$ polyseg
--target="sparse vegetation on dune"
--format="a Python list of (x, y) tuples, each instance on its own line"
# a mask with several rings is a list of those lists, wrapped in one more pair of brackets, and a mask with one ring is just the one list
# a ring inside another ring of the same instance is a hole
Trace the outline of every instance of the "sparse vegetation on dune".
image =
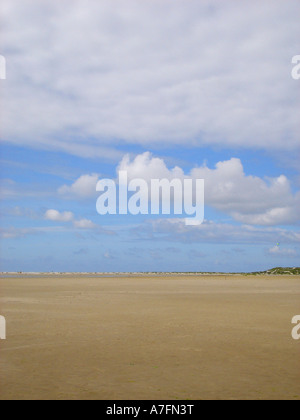
[(300, 275), (300, 268), (298, 267), (292, 267), (294, 268), (288, 267), (277, 267), (269, 270), (258, 272), (246, 273), (249, 275)]

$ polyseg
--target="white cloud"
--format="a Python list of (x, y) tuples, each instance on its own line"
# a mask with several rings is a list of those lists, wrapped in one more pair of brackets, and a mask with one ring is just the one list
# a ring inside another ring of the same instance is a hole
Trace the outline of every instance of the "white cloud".
[(45, 219), (50, 221), (57, 222), (72, 223), (72, 225), (75, 229), (84, 230), (94, 230), (95, 232), (108, 234), (113, 236), (114, 232), (105, 229), (98, 225), (97, 225), (90, 220), (85, 218), (79, 219), (75, 219), (73, 212), (60, 212), (51, 208), (50, 210), (47, 210), (44, 216)]
[(18, 228), (13, 227), (5, 228), (0, 228), (0, 237), (3, 239), (11, 239), (22, 238), (28, 236), (40, 234), (58, 233), (61, 234), (65, 232), (64, 228), (57, 226), (53, 226), (55, 227), (40, 227)]
[(300, 220), (299, 210), (300, 206), (300, 192), (293, 194), (289, 180), (283, 175), (273, 178), (262, 178), (245, 174), (242, 162), (238, 159), (234, 158), (227, 161), (217, 163), (216, 167), (212, 169), (204, 166), (192, 169), (190, 173), (185, 175), (183, 170), (178, 167), (169, 170), (164, 161), (159, 158), (155, 158), (148, 152), (138, 156), (131, 162), (129, 156), (125, 156), (117, 169), (127, 171), (129, 178), (142, 178), (149, 182), (153, 178), (166, 178), (170, 180), (174, 178), (182, 179), (186, 177), (205, 179), (205, 204), (232, 216), (235, 220), (246, 224), (259, 225), (273, 225), (294, 224)]
[(244, 225), (238, 226), (227, 223), (218, 223), (211, 221), (205, 221), (201, 226), (186, 226), (184, 220), (180, 219), (161, 219), (159, 220), (152, 220), (132, 230), (133, 235), (140, 239), (158, 239), (168, 241), (174, 243), (185, 243), (189, 244), (193, 243), (232, 244), (273, 244), (279, 242), (283, 244), (291, 244), (300, 245), (300, 233), (285, 229), (272, 227), (257, 227)]
[(56, 210), (52, 209), (46, 211), (45, 215), (45, 219), (50, 221), (57, 222), (72, 222), (74, 227), (80, 229), (91, 229), (100, 228), (91, 221), (87, 219), (74, 220), (74, 214), (71, 212), (60, 212)]
[(10, 179), (1, 179), (0, 187), (0, 191), (1, 199), (9, 199), (17, 197), (16, 186), (16, 182)]
[(7, 61), (7, 80), (1, 86), (2, 106), (1, 113), (1, 136), (3, 141), (49, 150), (58, 150), (82, 156), (118, 159), (120, 154), (116, 149), (120, 142), (141, 144), (147, 147), (173, 144), (238, 146), (265, 149), (294, 150), (299, 147), (299, 112), (300, 98), (296, 91), (297, 82), (291, 78), (291, 58), (299, 52), (298, 40), (300, 36), (299, 18), (300, 4), (292, 0), (255, 0), (246, 3), (234, 1), (204, 0), (127, 1), (93, 0), (65, 2), (21, 0), (1, 0), (2, 27), (0, 48)]
[(99, 178), (98, 174), (85, 174), (80, 177), (70, 186), (64, 185), (58, 189), (58, 193), (62, 196), (66, 198), (87, 198), (92, 197), (96, 195), (96, 185)]
[(74, 223), (73, 224), (75, 228), (84, 229), (94, 229), (98, 227), (98, 228), (100, 227), (96, 225), (91, 221), (87, 219), (82, 219), (80, 220), (74, 221)]
[(64, 212), (60, 213), (59, 211), (52, 209), (50, 209), (46, 211), (45, 215), (45, 219), (50, 221), (61, 222), (71, 222), (74, 218), (74, 216), (72, 212)]
[(23, 182), (16, 182), (15, 180), (7, 179), (0, 179), (0, 195), (2, 200), (20, 200), (21, 198), (34, 199), (43, 199), (52, 195), (52, 192), (46, 189), (44, 184)]
[[(91, 221), (87, 219), (83, 219), (75, 220), (73, 213), (69, 212), (61, 212), (61, 213), (56, 210), (48, 210), (44, 216), (45, 219), (50, 221), (55, 222), (69, 223), (74, 229), (83, 230), (89, 231), (90, 230), (97, 234), (104, 235), (117, 235), (114, 231), (106, 229), (100, 226), (95, 224)], [(17, 228), (13, 227), (3, 228), (0, 227), (0, 238), (5, 239), (13, 239), (22, 238), (28, 236), (40, 234), (57, 234), (61, 235), (71, 230), (69, 226), (47, 226), (45, 227), (37, 227)]]
[(245, 214), (233, 213), (233, 217), (238, 221), (248, 224), (259, 225), (267, 225), (265, 226), (288, 224), (294, 224), (294, 222), (298, 222), (300, 217), (299, 214), (299, 194), (297, 199), (296, 197), (293, 205), (284, 207), (284, 200), (282, 204), (282, 207), (278, 207), (267, 210), (263, 213), (257, 214)]
[(288, 257), (288, 256), (292, 257), (296, 257), (297, 256), (297, 252), (296, 249), (284, 248), (282, 248), (278, 246), (274, 246), (268, 250), (268, 254), (276, 256), (283, 256)]
[(129, 179), (138, 178), (142, 178), (148, 182), (149, 182), (154, 178), (161, 179), (165, 178), (170, 180), (176, 178), (183, 179), (185, 175), (182, 169), (177, 166), (170, 170), (167, 167), (163, 159), (155, 157), (149, 152), (145, 152), (145, 153), (138, 155), (131, 161), (130, 157), (128, 154), (124, 156), (118, 167), (117, 171), (127, 171)]
[(22, 228), (20, 229), (14, 228), (10, 228), (6, 229), (0, 228), (0, 237), (3, 239), (14, 239), (19, 237), (23, 237), (29, 234), (34, 234), (35, 232), (31, 229)]

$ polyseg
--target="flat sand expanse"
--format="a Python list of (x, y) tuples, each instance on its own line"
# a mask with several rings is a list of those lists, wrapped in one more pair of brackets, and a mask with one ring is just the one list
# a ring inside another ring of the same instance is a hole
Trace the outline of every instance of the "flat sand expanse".
[(147, 276), (100, 278), (77, 276), (0, 278), (0, 314), (7, 318), (7, 340), (0, 341), (0, 399), (211, 399), (300, 399), (300, 342), (292, 339), (292, 317), (300, 313), (300, 277), (184, 276)]

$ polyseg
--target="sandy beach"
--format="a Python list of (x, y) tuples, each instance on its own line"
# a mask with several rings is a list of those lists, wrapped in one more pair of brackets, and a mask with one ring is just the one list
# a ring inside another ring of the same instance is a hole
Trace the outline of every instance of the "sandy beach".
[(0, 277), (0, 314), (6, 317), (8, 339), (0, 341), (0, 399), (197, 399), (300, 399), (300, 342), (292, 339), (292, 317), (300, 313), (300, 276), (294, 276), (154, 276), (67, 276), (46, 276)]

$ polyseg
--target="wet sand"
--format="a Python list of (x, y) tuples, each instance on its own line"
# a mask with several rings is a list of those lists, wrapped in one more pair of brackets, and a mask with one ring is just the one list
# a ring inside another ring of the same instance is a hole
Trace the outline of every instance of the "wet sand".
[(131, 277), (96, 278), (81, 276), (68, 276), (0, 278), (0, 314), (7, 318), (7, 341), (0, 340), (0, 399), (207, 399), (300, 399), (300, 342), (292, 339), (292, 316), (300, 314), (300, 276), (263, 277), (223, 276), (137, 276)]

